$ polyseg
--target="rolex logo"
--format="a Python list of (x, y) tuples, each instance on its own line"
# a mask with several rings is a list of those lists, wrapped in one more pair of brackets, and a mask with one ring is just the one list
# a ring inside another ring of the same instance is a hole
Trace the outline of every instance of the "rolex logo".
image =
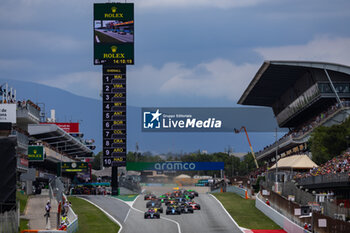
[(115, 13), (117, 9), (117, 7), (112, 7), (111, 9), (113, 13)]
[(114, 54), (117, 50), (117, 46), (112, 46), (111, 49)]

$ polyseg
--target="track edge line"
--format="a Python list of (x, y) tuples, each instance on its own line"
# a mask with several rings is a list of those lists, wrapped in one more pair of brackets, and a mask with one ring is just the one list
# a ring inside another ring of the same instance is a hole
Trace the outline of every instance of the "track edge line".
[(211, 196), (217, 201), (224, 210), (229, 217), (236, 226), (240, 229), (242, 233), (244, 233), (243, 229), (242, 229), (232, 217), (228, 212), (223, 205), (214, 195), (210, 194), (209, 195)]
[(82, 199), (88, 202), (93, 205), (99, 209), (111, 220), (120, 226), (120, 228), (118, 232), (118, 233), (122, 233), (121, 232), (123, 228), (122, 224), (116, 219), (107, 212), (101, 208), (101, 207), (89, 200), (81, 197), (77, 197), (77, 198)]

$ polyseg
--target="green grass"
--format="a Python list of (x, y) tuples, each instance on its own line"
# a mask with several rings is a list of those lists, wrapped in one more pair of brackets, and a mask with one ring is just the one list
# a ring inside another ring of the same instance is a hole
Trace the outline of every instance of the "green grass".
[(20, 219), (20, 228), (19, 232), (22, 230), (28, 229), (28, 224), (29, 220), (25, 219)]
[(244, 199), (236, 194), (226, 192), (228, 193), (217, 193), (213, 194), (223, 205), (240, 227), (243, 227), (249, 229), (281, 229), (281, 227), (276, 224), (259, 210), (255, 206), (255, 200), (248, 199), (248, 200)]
[(74, 212), (78, 215), (78, 219), (79, 229), (76, 233), (94, 233), (99, 232), (118, 233), (120, 226), (111, 221), (101, 210), (97, 208), (93, 205), (86, 201), (79, 198), (73, 197), (69, 197), (69, 201), (71, 201)]
[(27, 203), (28, 197), (29, 196), (22, 193), (19, 191), (17, 191), (16, 194), (17, 201), (18, 199), (20, 202), (20, 213), (23, 214), (24, 214), (24, 211)]

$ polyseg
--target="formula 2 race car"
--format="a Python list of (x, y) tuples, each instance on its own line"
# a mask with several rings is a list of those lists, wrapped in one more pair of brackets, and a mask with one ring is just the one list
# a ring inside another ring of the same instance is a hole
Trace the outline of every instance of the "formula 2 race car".
[(199, 204), (194, 202), (193, 200), (192, 202), (188, 202), (188, 206), (189, 205), (195, 210), (200, 210), (201, 208)]
[(192, 195), (194, 195), (196, 197), (200, 196), (199, 195), (197, 191), (193, 190), (185, 190)]
[(194, 213), (193, 207), (189, 205), (185, 204), (183, 204), (182, 206), (181, 204), (180, 210), (181, 208), (181, 213)]
[(162, 213), (163, 213), (163, 207), (154, 207), (153, 209), (157, 212)]
[(156, 200), (150, 200), (152, 201), (148, 201), (146, 204), (146, 208), (148, 208), (153, 207), (151, 208), (155, 207), (160, 208), (162, 204), (160, 201)]
[(175, 205), (170, 205), (172, 206), (168, 206), (166, 210), (166, 215), (178, 215), (176, 214), (180, 215), (181, 213), (181, 208)]
[(147, 194), (144, 196), (144, 200), (149, 200), (156, 199), (156, 196), (152, 194)]
[(159, 212), (155, 211), (155, 209), (151, 208), (149, 210), (144, 213), (144, 218), (147, 219), (151, 219), (158, 218), (159, 220), (160, 216)]

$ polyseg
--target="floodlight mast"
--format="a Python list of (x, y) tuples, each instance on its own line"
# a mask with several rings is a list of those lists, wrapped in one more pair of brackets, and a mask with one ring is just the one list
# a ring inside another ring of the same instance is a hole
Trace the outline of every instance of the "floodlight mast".
[(246, 129), (245, 126), (242, 126), (240, 130), (238, 130), (234, 128), (234, 132), (236, 133), (240, 133), (242, 130), (243, 128), (246, 135), (251, 151), (253, 156), (256, 167), (257, 168), (259, 168), (256, 158), (255, 154), (252, 147), (248, 134)]

